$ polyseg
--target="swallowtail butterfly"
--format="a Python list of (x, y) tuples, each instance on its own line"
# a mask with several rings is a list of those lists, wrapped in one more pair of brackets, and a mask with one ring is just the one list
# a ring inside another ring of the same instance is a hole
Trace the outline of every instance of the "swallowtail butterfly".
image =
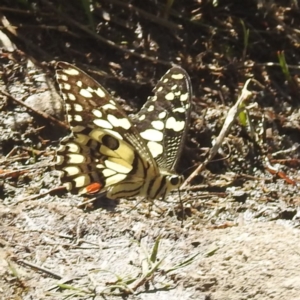
[(61, 173), (61, 181), (70, 192), (80, 194), (106, 193), (109, 199), (126, 198), (141, 196), (150, 200), (159, 199), (164, 199), (171, 190), (179, 188), (183, 181), (183, 177), (174, 172), (183, 147), (190, 117), (192, 89), (188, 74), (181, 67), (173, 67), (160, 79), (153, 91), (154, 96), (150, 96), (145, 104), (136, 115), (129, 118), (112, 96), (97, 82), (77, 67), (65, 62), (58, 62), (57, 67), (57, 79), (65, 104), (69, 123), (73, 134), (63, 139), (57, 152), (57, 160), (56, 167)]

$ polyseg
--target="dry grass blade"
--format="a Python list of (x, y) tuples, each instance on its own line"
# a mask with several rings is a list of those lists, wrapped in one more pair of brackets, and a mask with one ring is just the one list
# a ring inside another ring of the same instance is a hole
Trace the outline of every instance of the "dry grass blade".
[(124, 1), (114, 0), (110, 0), (109, 2), (117, 5), (123, 7), (125, 7), (136, 12), (138, 15), (144, 17), (144, 18), (149, 20), (152, 22), (171, 29), (174, 30), (182, 29), (182, 26), (165, 19), (157, 17), (156, 16), (145, 11), (131, 4), (123, 2)]
[(173, 65), (170, 62), (161, 60), (154, 57), (152, 57), (142, 54), (136, 53), (138, 52), (133, 52), (133, 50), (123, 48), (118, 45), (114, 42), (110, 40), (106, 39), (99, 35), (94, 32), (85, 26), (82, 25), (78, 22), (64, 14), (55, 7), (48, 1), (46, 0), (42, 0), (42, 2), (46, 5), (52, 10), (62, 19), (67, 23), (68, 23), (74, 26), (83, 31), (96, 40), (101, 42), (107, 45), (112, 48), (117, 49), (129, 55), (137, 57), (141, 59), (151, 61), (160, 64), (165, 65), (169, 67)]
[(186, 180), (181, 187), (181, 189), (186, 188), (191, 182), (205, 167), (213, 158), (217, 153), (222, 144), (224, 139), (228, 134), (231, 128), (234, 123), (236, 118), (239, 114), (241, 110), (241, 104), (245, 101), (249, 99), (252, 94), (251, 92), (247, 90), (247, 88), (251, 80), (252, 79), (248, 79), (245, 84), (242, 90), (242, 92), (240, 96), (234, 106), (229, 109), (231, 110), (229, 110), (221, 131), (218, 136), (215, 140), (215, 142), (209, 153), (208, 157), (203, 163), (199, 165), (196, 169)]
[(69, 126), (55, 118), (43, 112), (39, 111), (23, 102), (17, 99), (8, 93), (4, 91), (1, 91), (2, 94), (8, 97), (15, 102), (20, 105), (24, 107), (30, 111), (33, 112), (43, 118), (65, 129), (69, 129)]

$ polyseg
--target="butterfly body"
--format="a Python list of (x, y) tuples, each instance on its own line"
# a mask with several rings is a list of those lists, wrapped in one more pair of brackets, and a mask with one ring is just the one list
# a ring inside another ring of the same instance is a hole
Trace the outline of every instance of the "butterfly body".
[(189, 119), (191, 91), (190, 82), (185, 71), (177, 67), (172, 69), (163, 77), (165, 89), (159, 83), (154, 90), (155, 95), (150, 97), (139, 113), (130, 119), (107, 91), (97, 82), (78, 68), (67, 63), (58, 62), (57, 79), (65, 102), (68, 119), (73, 135), (63, 139), (57, 152), (57, 163), (56, 167), (61, 173), (61, 180), (70, 192), (79, 194), (105, 192), (107, 197), (113, 199), (141, 196), (151, 200), (165, 198), (170, 191), (179, 187), (182, 183), (183, 177), (175, 173), (175, 169), (186, 132), (186, 125)]

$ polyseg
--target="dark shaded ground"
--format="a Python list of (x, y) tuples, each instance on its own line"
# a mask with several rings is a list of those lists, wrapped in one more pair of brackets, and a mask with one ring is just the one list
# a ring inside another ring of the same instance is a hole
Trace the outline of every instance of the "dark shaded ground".
[[(2, 31), (0, 40), (3, 45), (0, 56), (1, 91), (0, 98), (0, 246), (0, 294), (3, 299), (120, 299), (120, 294), (131, 299), (258, 299), (300, 299), (299, 226), (299, 143), (300, 139), (299, 112), (299, 9), (295, 1), (274, 1), (267, 4), (262, 1), (225, 1), (219, 2), (175, 1), (169, 10), (164, 1), (124, 2), (114, 1), (93, 2), (93, 13), (86, 11), (83, 2), (66, 3), (45, 1), (4, 1), (0, 8)], [(154, 207), (150, 203), (123, 200), (101, 202), (89, 207), (77, 208), (84, 197), (74, 197), (57, 188), (60, 183), (52, 161), (59, 139), (68, 133), (57, 123), (30, 111), (25, 104), (60, 120), (64, 120), (63, 103), (56, 91), (54, 80), (54, 61), (69, 61), (88, 72), (117, 97), (127, 113), (135, 113), (145, 101), (157, 81), (173, 63), (181, 65), (190, 74), (194, 91), (194, 105), (188, 138), (180, 164), (180, 170), (186, 177), (202, 162), (215, 137), (219, 134), (228, 111), (236, 102), (247, 79), (252, 77), (260, 83), (251, 82), (247, 89), (253, 94), (247, 104), (250, 123), (238, 118), (213, 162), (192, 181), (192, 185), (181, 195), (184, 205), (184, 221), (176, 193), (170, 196), (167, 203), (156, 201)], [(156, 259), (151, 262), (151, 248), (160, 240)], [(146, 278), (147, 271), (159, 261), (163, 262)]]

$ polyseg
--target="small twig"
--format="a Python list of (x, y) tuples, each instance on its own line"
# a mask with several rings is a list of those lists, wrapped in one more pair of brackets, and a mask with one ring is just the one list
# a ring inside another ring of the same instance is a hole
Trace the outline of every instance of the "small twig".
[(75, 277), (69, 278), (64, 278), (60, 280), (57, 284), (52, 286), (46, 289), (48, 290), (46, 291), (50, 291), (54, 289), (57, 289), (58, 285), (60, 285), (71, 282), (77, 279), (79, 279), (82, 277), (77, 277), (79, 276)]
[(16, 262), (21, 265), (29, 266), (30, 267), (34, 270), (40, 271), (45, 273), (56, 279), (62, 279), (63, 277), (45, 268), (43, 268), (39, 266), (32, 263), (28, 262), (24, 260), (17, 260)]
[(223, 126), (220, 133), (216, 139), (214, 144), (209, 153), (208, 157), (203, 163), (199, 165), (195, 171), (189, 176), (183, 184), (181, 188), (182, 189), (186, 187), (190, 184), (194, 177), (196, 177), (205, 167), (213, 158), (215, 156), (222, 144), (224, 139), (228, 134), (236, 118), (240, 112), (240, 110), (245, 108), (240, 108), (241, 103), (248, 99), (248, 98), (253, 94), (247, 90), (247, 88), (251, 80), (252, 79), (248, 79), (245, 84), (242, 90), (242, 92), (240, 96), (234, 106), (229, 109), (231, 110), (229, 110)]
[(282, 150), (272, 153), (272, 157), (274, 157), (278, 155), (287, 154), (293, 152), (295, 152), (300, 146), (299, 144), (295, 144), (297, 145), (294, 145), (290, 148)]
[(147, 282), (151, 281), (154, 277), (154, 274), (151, 274), (151, 276), (143, 276), (143, 277), (138, 279), (130, 286), (127, 285), (127, 290), (128, 288), (127, 293), (130, 294), (134, 294), (134, 293), (136, 290)]
[(11, 25), (7, 18), (0, 13), (0, 21), (3, 25), (6, 30), (19, 39), (26, 45), (34, 51), (37, 52), (45, 58), (45, 59), (50, 60), (52, 59), (52, 56), (38, 47), (36, 43), (34, 43), (27, 38), (22, 35), (16, 31), (15, 27)]
[(22, 101), (19, 100), (14, 97), (8, 93), (4, 91), (0, 91), (0, 93), (8, 97), (15, 102), (29, 110), (35, 113), (41, 117), (52, 122), (56, 125), (58, 125), (63, 128), (65, 129), (69, 129), (69, 126), (55, 118), (43, 112), (37, 110), (29, 106)]
[(150, 61), (171, 67), (172, 63), (167, 61), (159, 60), (159, 59), (135, 52), (134, 53), (132, 49), (126, 49), (121, 47), (114, 42), (105, 38), (94, 32), (87, 27), (82, 25), (78, 22), (74, 20), (67, 15), (63, 13), (48, 1), (46, 0), (42, 0), (42, 4), (43, 3), (53, 10), (61, 19), (70, 24), (73, 26), (75, 26), (86, 33), (90, 36), (99, 41), (107, 45), (112, 48), (119, 50), (129, 55), (137, 57), (141, 59), (147, 60)]
[[(18, 14), (23, 14), (32, 16), (36, 16), (37, 15), (37, 11), (29, 10), (25, 10), (12, 8), (10, 7), (0, 6), (0, 11), (5, 11), (12, 12)], [(52, 17), (53, 15), (49, 13), (39, 12), (39, 16), (43, 16)]]
[(59, 192), (67, 189), (63, 186), (59, 186), (59, 187), (54, 188), (43, 193), (34, 195), (32, 196), (27, 197), (15, 202), (14, 205), (16, 205), (22, 202), (34, 200), (47, 195), (55, 192)]
[(271, 164), (268, 157), (266, 156), (264, 161), (264, 165), (266, 170), (273, 175), (277, 175), (280, 178), (284, 179), (286, 183), (298, 186), (297, 182), (293, 179), (289, 177), (288, 176), (284, 171), (283, 172), (279, 166), (277, 166), (271, 165)]
[(0, 179), (11, 178), (16, 178), (30, 171), (29, 169), (21, 170), (1, 170), (0, 168)]
[[(12, 156), (16, 153), (17, 150), (24, 150), (28, 152), (32, 153), (37, 156), (38, 156), (45, 153), (45, 150), (41, 151), (42, 150), (38, 150), (31, 148), (23, 146), (16, 146), (5, 156), (5, 160), (7, 160), (15, 157)], [(17, 155), (17, 157), (22, 157), (21, 155), (24, 153), (20, 153), (22, 154)], [(3, 160), (0, 160), (0, 162), (1, 164)]]
[(145, 11), (129, 3), (124, 3), (124, 1), (114, 0), (110, 0), (107, 2), (123, 7), (127, 8), (134, 11), (135, 12), (140, 16), (142, 16), (146, 19), (150, 20), (151, 22), (156, 23), (162, 26), (164, 26), (173, 30), (176, 29), (174, 30), (182, 29), (182, 26), (162, 18), (156, 17), (156, 16)]

